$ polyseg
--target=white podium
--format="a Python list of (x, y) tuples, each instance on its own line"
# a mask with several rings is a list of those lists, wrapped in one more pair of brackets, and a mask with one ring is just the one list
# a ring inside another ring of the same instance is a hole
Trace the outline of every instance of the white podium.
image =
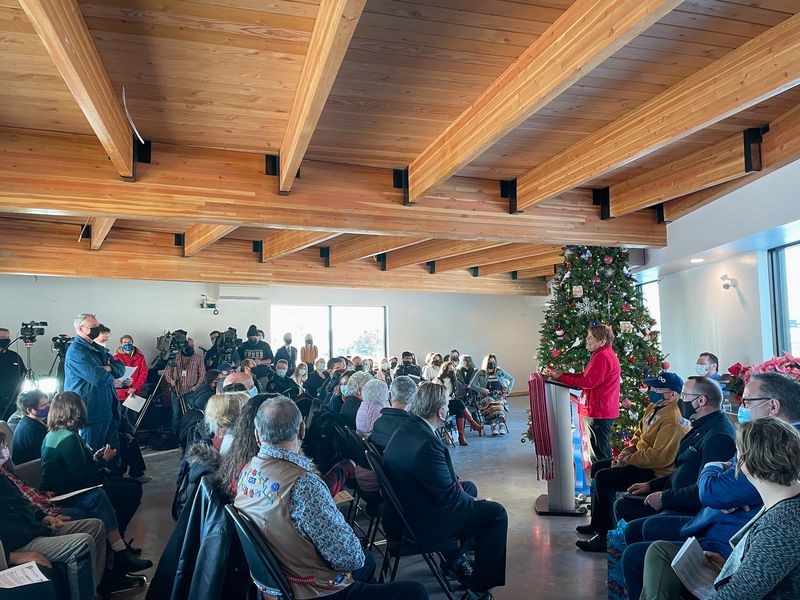
[(584, 505), (576, 509), (575, 486), (575, 475), (573, 457), (570, 387), (552, 380), (545, 380), (545, 398), (548, 426), (551, 443), (555, 478), (547, 482), (548, 493), (538, 497), (535, 503), (536, 514), (548, 516), (583, 516), (588, 511)]

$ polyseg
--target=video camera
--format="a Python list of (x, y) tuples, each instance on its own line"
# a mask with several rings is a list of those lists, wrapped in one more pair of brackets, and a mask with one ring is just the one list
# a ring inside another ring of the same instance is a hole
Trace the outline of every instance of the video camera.
[(183, 330), (177, 330), (173, 332), (168, 332), (161, 336), (157, 337), (156, 348), (157, 354), (156, 360), (166, 361), (171, 362), (177, 355), (181, 351), (188, 347), (188, 342), (187, 331)]
[(44, 328), (49, 324), (45, 321), (39, 322), (31, 321), (30, 322), (21, 324), (19, 337), (25, 344), (30, 345), (36, 342), (36, 338), (45, 334)]
[(243, 343), (242, 339), (237, 337), (237, 331), (235, 328), (229, 327), (226, 331), (221, 333), (217, 338), (215, 343), (217, 350), (219, 362), (233, 363), (233, 355), (238, 347)]
[(55, 352), (60, 356), (64, 357), (66, 353), (67, 349), (74, 339), (73, 337), (68, 336), (64, 334), (57, 335), (59, 336), (51, 338), (52, 342), (51, 350)]

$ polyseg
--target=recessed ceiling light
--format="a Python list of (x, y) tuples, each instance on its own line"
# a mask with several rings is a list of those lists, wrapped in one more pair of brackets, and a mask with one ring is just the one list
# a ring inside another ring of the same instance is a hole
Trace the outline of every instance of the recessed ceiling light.
[(705, 259), (703, 258), (693, 258), (689, 261), (693, 264), (697, 264), (705, 262)]

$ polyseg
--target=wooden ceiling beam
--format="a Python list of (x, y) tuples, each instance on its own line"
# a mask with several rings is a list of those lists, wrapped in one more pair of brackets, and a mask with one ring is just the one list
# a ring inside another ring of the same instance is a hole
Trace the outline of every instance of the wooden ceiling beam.
[(202, 250), (213, 244), (236, 229), (236, 226), (222, 225), (197, 224), (192, 226), (184, 232), (183, 257), (189, 257), (194, 256)]
[(800, 83), (800, 14), (796, 14), (734, 50), (616, 120), (521, 175), (517, 181), (517, 210), (523, 210), (597, 178), (793, 87)]
[(134, 175), (133, 134), (120, 103), (115, 93), (76, 0), (19, 0), (21, 5), (51, 58), (120, 176), (131, 179)]
[(683, 0), (577, 0), (540, 36), (526, 50), (409, 165), (409, 201), (416, 201), (458, 172), (515, 128), (680, 4)]
[(473, 274), (478, 277), (503, 273), (509, 273), (515, 271), (519, 272), (524, 270), (541, 268), (559, 263), (563, 261), (562, 252), (558, 251), (537, 256), (476, 267), (473, 268)]
[(400, 236), (379, 236), (368, 235), (357, 237), (332, 244), (327, 250), (326, 265), (330, 267), (388, 252), (423, 241), (419, 238)]
[(280, 149), (279, 189), (283, 192), (289, 192), (310, 142), (364, 7), (366, 0), (327, 0), (320, 3), (300, 77), (286, 129)]
[[(11, 274), (132, 279), (137, 280), (189, 281), (219, 284), (264, 285), (268, 284), (346, 287), (352, 288), (356, 281), (359, 288), (371, 289), (511, 295), (545, 295), (547, 291), (544, 284), (535, 280), (514, 281), (503, 276), (475, 279), (466, 272), (452, 273), (433, 276), (414, 266), (383, 273), (377, 264), (364, 261), (356, 261), (328, 270), (320, 263), (317, 249), (309, 248), (263, 264), (252, 250), (252, 240), (225, 238), (216, 243), (212, 252), (203, 252), (189, 258), (182, 258), (181, 248), (174, 245), (174, 235), (169, 232), (140, 231), (120, 228), (114, 228), (115, 235), (104, 243), (103, 252), (90, 252), (86, 244), (74, 244), (80, 225), (0, 217), (0, 227), (4, 233), (0, 238), (0, 273)], [(234, 310), (235, 306), (219, 304), (222, 310)]]
[(514, 271), (512, 274), (517, 280), (541, 277), (549, 277), (555, 274), (555, 265), (545, 265), (547, 266)]
[(321, 243), (336, 237), (337, 233), (312, 231), (285, 230), (269, 234), (262, 242), (260, 257), (260, 262), (266, 262), (280, 258), (294, 253), (319, 243)]
[(90, 250), (99, 250), (104, 242), (116, 219), (110, 218), (93, 217), (88, 221), (91, 228)]
[[(609, 188), (610, 217), (617, 217), (742, 177), (755, 170), (760, 170), (761, 164), (760, 143), (748, 143), (746, 133), (731, 136), (709, 147), (690, 154), (676, 161), (624, 181)], [(753, 156), (754, 152), (757, 156), (757, 169), (746, 159), (746, 155)]]
[(800, 105), (778, 117), (769, 124), (769, 129), (762, 137), (761, 148), (762, 170), (749, 173), (746, 177), (736, 179), (671, 200), (663, 205), (663, 217), (665, 222), (669, 223), (764, 176), (800, 159)]
[(303, 177), (295, 182), (291, 196), (278, 194), (277, 185), (265, 185), (264, 155), (152, 143), (152, 162), (137, 164), (137, 185), (102, 176), (109, 160), (93, 137), (0, 127), (0, 211), (81, 218), (108, 217), (163, 223), (169, 221), (255, 227), (270, 229), (311, 230), (358, 234), (513, 243), (620, 245), (653, 247), (666, 245), (666, 226), (659, 224), (655, 214), (640, 212), (603, 222), (588, 190), (575, 190), (520, 215), (508, 215), (508, 203), (499, 198), (497, 181), (459, 177), (452, 178), (421, 206), (404, 207), (402, 191), (393, 187), (393, 170), (313, 161), (303, 162)]
[(560, 251), (560, 246), (537, 244), (509, 244), (492, 249), (469, 253), (437, 261), (435, 267), (437, 273), (498, 263), (507, 261), (527, 258)]
[(483, 242), (447, 240), (431, 240), (386, 253), (383, 268), (388, 271), (406, 266), (438, 260), (470, 252), (492, 248), (502, 244), (498, 242), (491, 243)]

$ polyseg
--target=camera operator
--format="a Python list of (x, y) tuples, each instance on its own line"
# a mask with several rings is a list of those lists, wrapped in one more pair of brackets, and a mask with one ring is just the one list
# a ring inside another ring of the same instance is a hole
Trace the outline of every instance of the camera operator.
[(255, 360), (256, 364), (255, 375), (259, 378), (270, 376), (270, 366), (274, 360), (274, 356), (271, 347), (267, 342), (260, 340), (259, 331), (255, 325), (252, 323), (247, 332), (247, 341), (240, 345), (236, 352), (237, 356), (235, 361), (237, 365), (243, 360), (249, 358)]
[(217, 341), (221, 334), (218, 330), (210, 331), (209, 337), (211, 342), (210, 348), (204, 351), (204, 365), (207, 371), (212, 369), (216, 370), (219, 363), (219, 350), (217, 347)]
[(179, 427), (181, 418), (180, 399), (186, 394), (193, 393), (204, 384), (205, 374), (206, 373), (203, 359), (200, 355), (195, 353), (194, 347), (188, 344), (176, 355), (174, 366), (168, 366), (164, 373), (164, 378), (171, 387), (172, 423), (172, 429), (177, 432)]
[(77, 316), (74, 321), (75, 338), (68, 348), (65, 359), (65, 375), (64, 390), (77, 393), (84, 400), (87, 410), (87, 417), (84, 426), (80, 431), (80, 435), (89, 447), (96, 451), (108, 444), (115, 450), (119, 450), (118, 424), (120, 419), (119, 404), (115, 391), (114, 382), (124, 375), (125, 368), (122, 362), (113, 359), (106, 349), (93, 342), (100, 336), (100, 325), (95, 315), (83, 313)]
[[(0, 411), (7, 412), (13, 412), (13, 401), (16, 397), (27, 370), (21, 357), (17, 353), (10, 349), (11, 338), (10, 331), (5, 328), (0, 328)], [(9, 414), (0, 414), (0, 419), (5, 419)]]

